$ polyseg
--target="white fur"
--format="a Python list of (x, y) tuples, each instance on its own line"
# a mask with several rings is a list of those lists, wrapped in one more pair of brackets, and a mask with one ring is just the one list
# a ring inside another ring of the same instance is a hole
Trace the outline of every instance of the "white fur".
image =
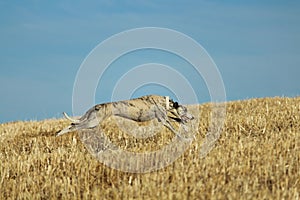
[(169, 102), (169, 96), (167, 96), (165, 97), (166, 101), (166, 108), (168, 111), (170, 107)]

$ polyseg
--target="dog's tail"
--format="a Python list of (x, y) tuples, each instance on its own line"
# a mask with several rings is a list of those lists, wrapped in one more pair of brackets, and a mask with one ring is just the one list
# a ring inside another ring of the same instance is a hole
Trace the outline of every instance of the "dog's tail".
[(64, 117), (73, 123), (78, 123), (81, 121), (77, 119), (74, 119), (70, 117), (64, 112), (63, 113)]

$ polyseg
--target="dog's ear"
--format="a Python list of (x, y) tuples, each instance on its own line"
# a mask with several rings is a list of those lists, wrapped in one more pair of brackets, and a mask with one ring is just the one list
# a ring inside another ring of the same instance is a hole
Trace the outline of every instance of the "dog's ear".
[(173, 106), (176, 110), (179, 106), (178, 102), (174, 102)]

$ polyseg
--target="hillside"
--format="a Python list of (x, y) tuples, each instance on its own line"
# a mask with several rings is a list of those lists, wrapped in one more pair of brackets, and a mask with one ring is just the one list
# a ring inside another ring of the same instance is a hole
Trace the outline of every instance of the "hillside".
[[(82, 143), (77, 133), (73, 133), (59, 137), (55, 137), (55, 133), (67, 125), (68, 121), (61, 119), (53, 119), (42, 121), (15, 122), (0, 124), (0, 199), (24, 199), (119, 199), (225, 199), (300, 199), (300, 97), (294, 98), (276, 98), (253, 99), (226, 103), (226, 119), (224, 129), (214, 149), (204, 158), (199, 158), (199, 151), (209, 125), (212, 104), (199, 105), (200, 113), (200, 121), (195, 139), (182, 156), (169, 166), (154, 172), (146, 173), (131, 173), (119, 171), (106, 166), (93, 157)], [(157, 149), (169, 143), (174, 136), (166, 128), (159, 134), (148, 139), (140, 139), (136, 140), (123, 134), (112, 120), (102, 124), (104, 129), (117, 135), (112, 134), (108, 135), (112, 141), (126, 150), (135, 151), (143, 151)], [(196, 106), (188, 106), (191, 110), (199, 108)]]

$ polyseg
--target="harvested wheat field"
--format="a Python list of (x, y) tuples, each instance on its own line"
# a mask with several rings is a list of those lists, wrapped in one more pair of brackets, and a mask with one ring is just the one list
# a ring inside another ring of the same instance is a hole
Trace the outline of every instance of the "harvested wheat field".
[[(55, 137), (56, 132), (63, 128), (69, 123), (65, 120), (59, 120), (53, 119), (44, 121), (18, 122), (13, 122), (0, 125), (0, 199), (300, 199), (300, 97), (294, 98), (278, 98), (253, 99), (226, 103), (227, 114), (225, 124), (219, 140), (212, 151), (204, 158), (199, 157), (200, 148), (210, 124), (211, 104), (200, 105), (200, 121), (195, 139), (183, 154), (172, 164), (157, 171), (146, 173), (132, 173), (119, 171), (106, 166), (93, 157), (84, 146), (76, 132), (59, 137)], [(115, 126), (112, 119), (102, 124), (103, 128), (112, 133), (108, 137), (114, 142), (126, 150), (135, 151), (142, 151), (160, 148), (170, 142), (174, 135), (164, 128), (161, 133), (146, 139), (135, 139), (125, 134)], [(197, 106), (189, 106), (189, 109), (197, 109)]]

